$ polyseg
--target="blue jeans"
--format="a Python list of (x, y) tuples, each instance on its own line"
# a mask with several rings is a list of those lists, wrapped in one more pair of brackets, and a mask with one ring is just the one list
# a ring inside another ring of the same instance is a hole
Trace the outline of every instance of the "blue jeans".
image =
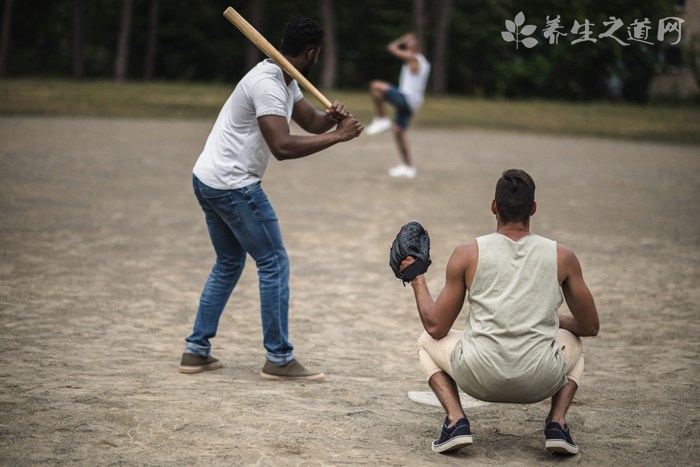
[(413, 113), (407, 101), (405, 96), (397, 87), (392, 85), (384, 94), (384, 99), (395, 107), (396, 112), (395, 119), (396, 124), (404, 130), (408, 128)]
[(194, 193), (204, 213), (211, 241), (216, 253), (216, 261), (203, 289), (192, 334), (186, 338), (186, 351), (199, 356), (208, 356), (211, 349), (210, 339), (216, 335), (219, 320), (228, 300), (240, 277), (248, 254), (254, 259), (258, 270), (263, 336), (267, 359), (276, 364), (283, 365), (293, 360), (293, 347), (288, 340), (289, 270), (289, 261), (282, 239), (277, 217), (259, 182), (235, 190), (222, 190), (209, 187), (193, 176)]

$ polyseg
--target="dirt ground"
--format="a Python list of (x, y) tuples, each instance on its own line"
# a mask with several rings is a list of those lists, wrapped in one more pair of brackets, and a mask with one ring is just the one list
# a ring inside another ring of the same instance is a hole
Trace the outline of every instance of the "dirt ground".
[[(225, 364), (220, 371), (181, 376), (176, 369), (195, 315), (199, 294), (214, 258), (202, 216), (191, 190), (191, 169), (213, 122), (0, 117), (0, 329), (0, 465), (70, 464), (93, 465), (525, 465), (571, 463), (590, 465), (697, 465), (699, 417), (700, 154), (697, 147), (508, 133), (414, 129), (410, 134), (420, 175), (413, 181), (392, 180), (385, 172), (397, 159), (391, 135), (366, 136), (304, 160), (271, 163), (263, 184), (278, 214), (292, 264), (291, 340), (301, 361), (328, 374), (324, 383), (271, 383), (258, 380), (263, 361), (256, 269), (251, 259), (223, 317), (213, 351)], [(489, 404), (468, 409), (476, 443), (450, 456), (432, 453), (429, 444), (438, 434), (443, 415), (440, 408), (410, 401), (407, 392), (429, 390), (417, 366), (414, 343), (421, 329), (410, 288), (403, 288), (388, 269), (388, 247), (400, 225), (419, 219), (431, 233), (433, 262), (427, 280), (434, 295), (443, 286), (445, 262), (456, 245), (493, 230), (496, 223), (489, 210), (495, 183), (503, 168), (525, 168), (537, 181), (538, 212), (532, 222), (533, 231), (558, 240), (576, 250), (601, 314), (601, 335), (583, 340), (587, 350), (586, 371), (568, 421), (582, 454), (568, 460), (550, 456), (543, 448), (543, 422), (549, 403), (526, 405)]]

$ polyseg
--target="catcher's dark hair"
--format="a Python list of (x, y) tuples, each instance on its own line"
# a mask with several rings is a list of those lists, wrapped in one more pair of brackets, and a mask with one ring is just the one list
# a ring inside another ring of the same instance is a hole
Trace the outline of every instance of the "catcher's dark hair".
[(324, 31), (316, 21), (303, 15), (299, 15), (289, 21), (285, 27), (282, 41), (280, 45), (280, 52), (284, 55), (295, 57), (300, 55), (310, 48), (314, 48), (320, 45), (325, 35)]
[(535, 183), (531, 176), (521, 169), (508, 169), (503, 172), (496, 185), (495, 196), (496, 205), (500, 218), (503, 223), (516, 222), (527, 222), (531, 214), (534, 203), (535, 187)]

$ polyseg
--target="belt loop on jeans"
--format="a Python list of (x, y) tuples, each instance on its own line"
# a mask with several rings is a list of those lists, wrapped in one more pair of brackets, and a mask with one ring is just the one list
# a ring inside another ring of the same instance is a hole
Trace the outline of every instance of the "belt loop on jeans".
[(244, 189), (244, 193), (247, 195), (251, 191), (257, 187), (257, 185), (261, 185), (261, 181), (260, 181), (247, 185)]

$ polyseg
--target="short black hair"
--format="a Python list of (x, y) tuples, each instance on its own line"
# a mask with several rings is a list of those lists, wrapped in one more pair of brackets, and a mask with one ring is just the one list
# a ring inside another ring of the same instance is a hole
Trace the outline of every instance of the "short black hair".
[(503, 172), (496, 185), (495, 195), (496, 205), (502, 223), (519, 222), (527, 222), (531, 214), (534, 203), (535, 187), (535, 183), (531, 176), (521, 169), (508, 169)]
[(292, 57), (296, 57), (303, 53), (309, 48), (313, 48), (320, 45), (325, 35), (324, 31), (316, 21), (305, 16), (299, 15), (292, 19), (286, 24), (280, 48), (280, 52), (284, 55)]

